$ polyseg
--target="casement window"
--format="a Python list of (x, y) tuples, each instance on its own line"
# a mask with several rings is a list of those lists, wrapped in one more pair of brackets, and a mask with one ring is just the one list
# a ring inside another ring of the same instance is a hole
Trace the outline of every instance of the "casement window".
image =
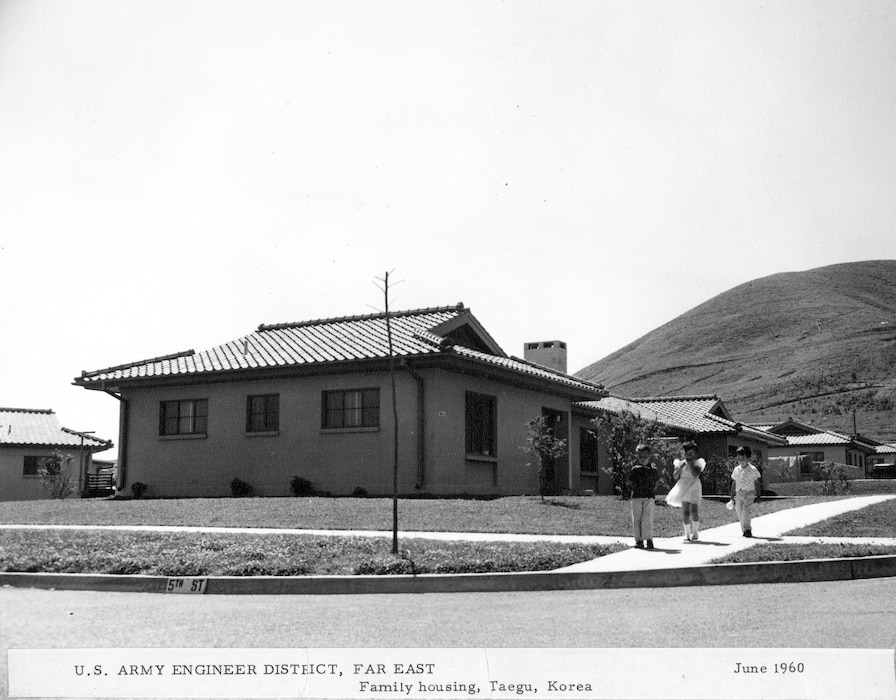
[(279, 394), (268, 394), (264, 395), (247, 395), (246, 420), (246, 433), (271, 432), (279, 431)]
[(23, 476), (40, 476), (41, 472), (45, 470), (49, 474), (58, 474), (60, 467), (59, 461), (55, 457), (49, 456), (28, 456), (24, 456)]
[(324, 391), (322, 395), (322, 420), (321, 425), (323, 429), (368, 428), (379, 428), (380, 414), (380, 392), (378, 388)]
[(465, 447), (467, 455), (476, 456), (496, 457), (497, 436), (496, 423), (496, 397), (472, 392), (466, 392), (465, 409)]
[(580, 428), (580, 471), (584, 473), (594, 473), (598, 472), (598, 441), (596, 433), (590, 429)]
[(159, 427), (159, 435), (164, 436), (189, 435), (203, 435), (207, 433), (208, 399), (191, 399), (189, 400), (173, 400), (160, 402)]

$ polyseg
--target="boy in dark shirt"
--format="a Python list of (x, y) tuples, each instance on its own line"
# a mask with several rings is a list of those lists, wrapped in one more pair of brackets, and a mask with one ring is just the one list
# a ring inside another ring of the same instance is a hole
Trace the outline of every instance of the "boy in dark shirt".
[(649, 446), (643, 443), (638, 445), (636, 449), (637, 463), (630, 472), (629, 477), (631, 492), (631, 508), (635, 547), (643, 549), (646, 539), (646, 548), (650, 550), (654, 549), (653, 538), (653, 518), (655, 503), (655, 490), (658, 479), (658, 471), (650, 463), (651, 451)]

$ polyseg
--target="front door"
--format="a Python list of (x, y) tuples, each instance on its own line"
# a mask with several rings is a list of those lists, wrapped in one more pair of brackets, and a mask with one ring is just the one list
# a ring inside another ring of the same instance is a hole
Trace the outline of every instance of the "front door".
[(569, 488), (569, 428), (568, 413), (543, 407), (542, 414), (555, 437), (565, 441), (567, 448), (565, 453), (560, 457), (554, 459), (551, 464), (544, 465), (549, 494), (556, 495)]

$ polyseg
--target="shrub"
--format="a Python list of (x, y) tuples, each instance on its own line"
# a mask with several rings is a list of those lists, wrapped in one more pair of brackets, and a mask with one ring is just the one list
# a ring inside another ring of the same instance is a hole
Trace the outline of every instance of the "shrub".
[(297, 497), (314, 495), (315, 491), (312, 484), (309, 480), (297, 476), (293, 476), (290, 482), (290, 489), (293, 495)]
[(362, 487), (356, 487), (352, 493), (352, 496), (357, 497), (368, 497), (368, 491)]
[(233, 497), (246, 497), (252, 494), (253, 488), (250, 484), (234, 476), (230, 483), (231, 492)]
[[(537, 473), (539, 484), (539, 492), (543, 501), (546, 495), (558, 495), (560, 490), (555, 482), (555, 462), (566, 454), (567, 450), (566, 441), (555, 436), (549, 420), (544, 416), (539, 416), (527, 422), (527, 430), (526, 445), (520, 448), (532, 458), (537, 468)], [(533, 461), (526, 465), (533, 466)]]
[(142, 482), (134, 482), (131, 486), (131, 491), (132, 495), (135, 499), (139, 499), (144, 496), (148, 489), (148, 485)]
[(833, 495), (850, 490), (850, 483), (847, 470), (841, 465), (828, 461), (821, 464), (814, 468), (813, 473), (814, 480), (818, 481), (822, 481), (822, 492), (826, 495)]
[(71, 454), (64, 455), (58, 451), (53, 451), (53, 455), (39, 471), (42, 487), (51, 499), (64, 499), (73, 493), (77, 487), (77, 478), (73, 473), (72, 465), (73, 459)]

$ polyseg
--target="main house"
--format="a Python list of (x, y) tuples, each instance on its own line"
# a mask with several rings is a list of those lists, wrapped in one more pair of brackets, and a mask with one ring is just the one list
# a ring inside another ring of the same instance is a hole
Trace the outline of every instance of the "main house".
[(61, 426), (58, 416), (50, 409), (10, 408), (0, 408), (0, 501), (38, 499), (48, 497), (42, 487), (41, 472), (47, 471), (51, 472), (60, 468), (56, 453), (61, 453), (63, 457), (72, 456), (70, 467), (73, 471), (77, 493), (87, 494), (90, 477), (96, 472), (93, 463), (93, 454), (111, 448), (113, 443), (89, 434), (72, 430)]
[[(315, 489), (336, 494), (392, 493), (394, 429), (397, 425), (398, 491), (402, 494), (454, 494), (493, 495), (537, 493), (539, 486), (532, 458), (523, 451), (530, 419), (546, 416), (557, 435), (569, 440), (575, 402), (599, 400), (607, 394), (602, 387), (543, 364), (565, 354), (565, 343), (527, 343), (524, 359), (508, 356), (464, 305), (397, 312), (378, 314), (259, 326), (255, 332), (202, 352), (188, 351), (82, 373), (73, 383), (110, 394), (120, 401), (118, 489), (140, 482), (147, 485), (148, 497), (229, 496), (231, 479), (237, 478), (251, 485), (256, 495), (289, 496), (292, 477), (308, 480)], [(570, 440), (568, 454), (554, 465), (556, 491), (581, 490), (579, 440)]]

